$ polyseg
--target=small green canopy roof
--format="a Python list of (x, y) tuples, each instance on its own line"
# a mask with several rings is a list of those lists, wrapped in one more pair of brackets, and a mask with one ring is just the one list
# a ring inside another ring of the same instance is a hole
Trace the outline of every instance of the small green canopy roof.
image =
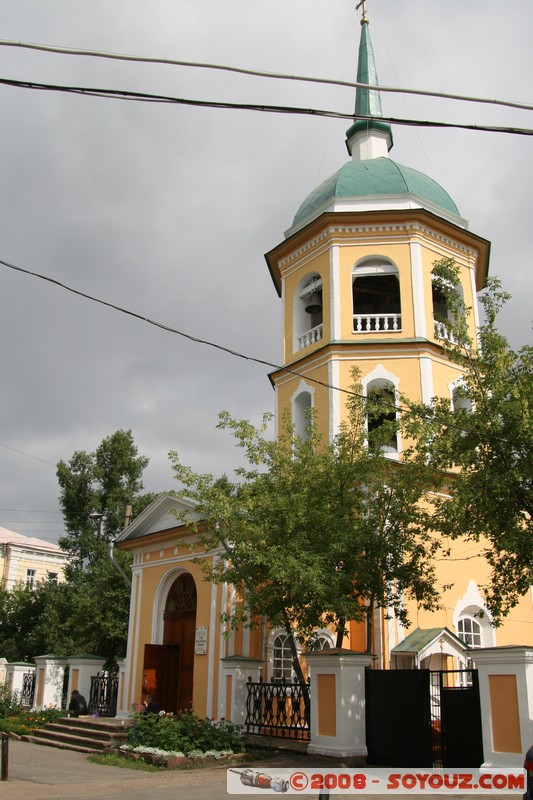
[(411, 633), (400, 643), (393, 648), (391, 652), (395, 654), (404, 653), (419, 653), (445, 633), (451, 640), (456, 642), (463, 649), (468, 649), (468, 646), (446, 627), (437, 628), (423, 629), (417, 628)]
[(294, 218), (293, 227), (316, 214), (329, 202), (336, 198), (361, 197), (413, 194), (448, 212), (459, 215), (457, 207), (448, 193), (435, 181), (421, 172), (399, 164), (387, 157), (382, 157), (369, 160), (347, 162), (344, 166), (310, 193), (299, 208)]

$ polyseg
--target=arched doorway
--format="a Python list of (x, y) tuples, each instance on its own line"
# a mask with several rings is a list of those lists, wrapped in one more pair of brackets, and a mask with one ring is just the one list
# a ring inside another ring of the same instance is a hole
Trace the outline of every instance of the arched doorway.
[(163, 645), (169, 647), (179, 646), (179, 675), (177, 691), (177, 710), (189, 708), (192, 702), (193, 690), (194, 654), (197, 600), (197, 594), (194, 580), (190, 574), (186, 573), (178, 577), (172, 585), (168, 593), (164, 613), (164, 624)]
[(183, 573), (174, 580), (167, 593), (163, 613), (163, 643), (159, 645), (146, 645), (145, 650), (143, 677), (143, 693), (150, 692), (156, 699), (159, 708), (168, 711), (175, 711), (191, 708), (193, 693), (194, 653), (196, 622), (197, 594), (193, 577), (188, 573)]

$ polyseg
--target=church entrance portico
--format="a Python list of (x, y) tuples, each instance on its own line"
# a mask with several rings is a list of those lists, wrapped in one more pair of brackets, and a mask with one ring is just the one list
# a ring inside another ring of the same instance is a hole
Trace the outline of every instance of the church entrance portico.
[(154, 697), (160, 709), (174, 712), (190, 708), (192, 704), (193, 694), (194, 651), (197, 603), (197, 595), (195, 581), (190, 573), (184, 572), (175, 577), (164, 597), (162, 644), (145, 644), (142, 686), (143, 695), (149, 693)]

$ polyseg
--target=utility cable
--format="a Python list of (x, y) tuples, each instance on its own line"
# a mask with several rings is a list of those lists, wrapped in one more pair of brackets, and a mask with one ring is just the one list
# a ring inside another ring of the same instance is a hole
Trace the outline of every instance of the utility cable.
[[(194, 343), (201, 344), (215, 349), (237, 358), (271, 368), (276, 371), (295, 376), (322, 387), (361, 399), (366, 403), (369, 398), (361, 393), (329, 383), (302, 373), (287, 366), (284, 366), (237, 351), (214, 342), (197, 337), (164, 324), (110, 302), (73, 288), (53, 278), (12, 264), (0, 259), (0, 264), (14, 271), (31, 276), (52, 284), (71, 293), (134, 318), (172, 334), (177, 335)], [(410, 409), (382, 400), (382, 407), (391, 409), (399, 413), (409, 413)], [(447, 427), (455, 431), (473, 433), (479, 437), (479, 432), (470, 430), (463, 425), (454, 426), (448, 422)], [(427, 417), (422, 414), (418, 414), (422, 419)], [(504, 441), (501, 437), (497, 437), (499, 442)], [(487, 436), (487, 442), (491, 437)]]
[[(267, 104), (240, 103), (202, 100), (121, 90), (51, 84), (3, 78), (0, 78), (0, 84), (13, 87), (78, 95), (138, 102), (157, 103), (217, 109), (248, 111), (279, 114), (321, 117), (334, 119), (373, 121), (377, 118), (367, 115), (355, 115), (351, 113), (336, 112), (331, 110)], [(481, 125), (407, 119), (392, 117), (379, 117), (379, 121), (393, 125), (438, 128), (448, 128), (529, 136), (533, 136), (533, 129), (510, 126)]]
[(23, 455), (33, 459), (52, 466), (55, 468), (57, 465), (53, 463), (39, 457), (35, 456), (23, 451), (0, 442), (0, 447), (4, 448)]
[(256, 70), (212, 63), (187, 61), (160, 57), (151, 57), (122, 54), (110, 52), (71, 48), (36, 43), (20, 42), (9, 40), (0, 40), (0, 46), (20, 48), (65, 55), (69, 55), (116, 60), (138, 63), (146, 63), (204, 69), (216, 71), (223, 71), (255, 77), (300, 82), (305, 82), (349, 88), (366, 89), (386, 93), (410, 94), (414, 95), (482, 104), (489, 104), (525, 110), (533, 110), (533, 104), (517, 101), (511, 101), (469, 96), (451, 93), (377, 85), (371, 85), (358, 82), (351, 82), (338, 79), (319, 78), (315, 77)]

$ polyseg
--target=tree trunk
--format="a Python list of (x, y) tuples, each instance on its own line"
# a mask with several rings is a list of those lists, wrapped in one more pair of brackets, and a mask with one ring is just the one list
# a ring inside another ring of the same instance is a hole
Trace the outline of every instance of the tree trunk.
[(345, 631), (345, 626), (346, 620), (343, 618), (339, 618), (337, 626), (336, 637), (336, 641), (335, 648), (342, 648)]
[(366, 613), (366, 653), (372, 653), (373, 647), (373, 638), (374, 616), (374, 600), (375, 599), (371, 598), (368, 605)]
[(310, 702), (309, 687), (307, 681), (305, 680), (299, 659), (294, 633), (289, 621), (288, 616), (285, 611), (284, 616), (284, 625), (288, 638), (293, 661), (293, 667), (297, 680), (301, 687), (306, 713), (306, 718), (310, 720)]

